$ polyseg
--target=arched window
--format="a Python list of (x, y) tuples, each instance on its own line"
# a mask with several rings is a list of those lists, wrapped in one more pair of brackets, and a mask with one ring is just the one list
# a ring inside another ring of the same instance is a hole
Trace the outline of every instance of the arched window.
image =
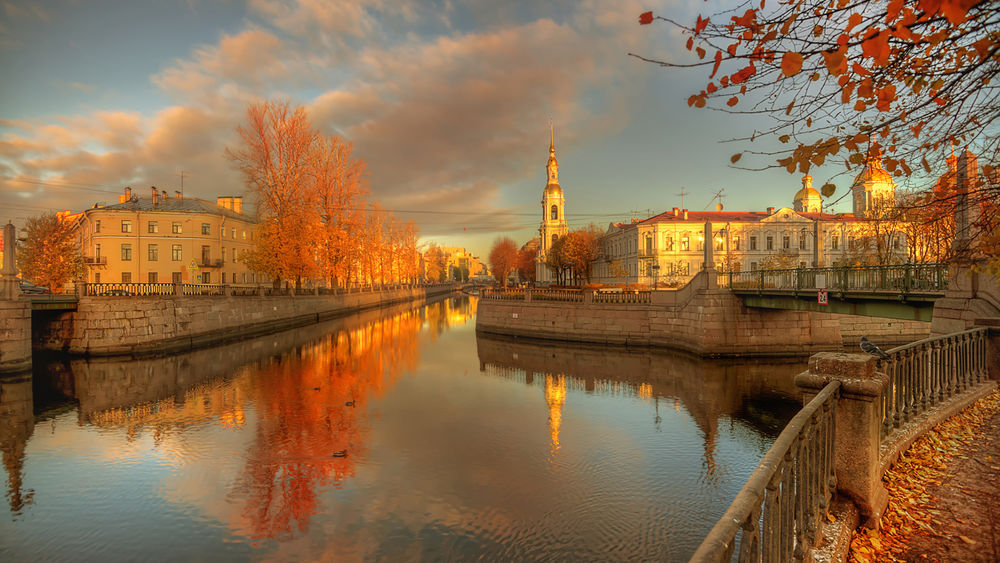
[(558, 209), (557, 205), (552, 205), (550, 209), (550, 215), (552, 220), (558, 220)]

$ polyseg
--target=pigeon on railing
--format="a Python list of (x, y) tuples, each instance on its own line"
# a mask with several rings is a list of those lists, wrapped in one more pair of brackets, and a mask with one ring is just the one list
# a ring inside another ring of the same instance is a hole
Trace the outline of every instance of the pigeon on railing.
[(887, 360), (891, 357), (887, 354), (876, 345), (870, 341), (864, 336), (862, 336), (860, 342), (860, 348), (864, 352), (877, 357), (881, 360)]

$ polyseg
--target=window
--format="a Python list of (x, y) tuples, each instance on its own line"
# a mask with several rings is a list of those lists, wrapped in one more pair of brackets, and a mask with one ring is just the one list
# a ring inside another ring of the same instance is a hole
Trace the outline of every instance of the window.
[(203, 264), (208, 264), (210, 261), (210, 246), (201, 246), (201, 256)]
[(94, 277), (94, 282), (97, 283), (101, 283), (101, 273), (99, 272), (95, 272)]
[(835, 234), (834, 234), (831, 240), (831, 249), (834, 250), (838, 250), (839, 248), (839, 236)]
[(100, 233), (101, 231), (101, 221), (96, 219), (94, 227), (94, 232), (96, 233)]
[(557, 234), (553, 234), (551, 238), (551, 244), (550, 248), (556, 244), (558, 237), (558, 235)]
[(100, 264), (101, 252), (101, 245), (96, 243), (95, 248), (95, 261)]
[(733, 237), (732, 245), (734, 250), (740, 250), (740, 235), (739, 237), (738, 235)]
[(158, 283), (158, 273), (156, 272), (150, 272), (146, 275), (148, 275), (148, 283)]
[(855, 237), (852, 236), (848, 238), (848, 248), (853, 250), (856, 246), (856, 242)]
[(800, 234), (799, 237), (799, 249), (804, 251), (807, 247), (806, 239), (806, 235), (804, 234)]
[(182, 254), (182, 245), (176, 244), (171, 246), (171, 257), (172, 261), (180, 261), (183, 259)]
[(149, 221), (147, 226), (148, 230), (148, 233), (158, 233), (158, 222), (154, 221)]
[(673, 237), (669, 235), (665, 237), (665, 247), (667, 251), (673, 251), (674, 247), (674, 244)]
[(121, 232), (124, 233), (128, 233), (132, 232), (132, 225), (130, 220), (122, 220), (121, 223)]
[(172, 282), (175, 283), (181, 283), (182, 281), (182, 272), (176, 271), (178, 272), (172, 272)]
[(751, 262), (751, 271), (756, 271), (758, 268), (758, 263), (756, 262)]
[(211, 278), (210, 274), (212, 273), (205, 271), (202, 275), (202, 283), (211, 283)]
[(800, 261), (799, 264), (799, 268), (802, 269), (806, 268), (806, 262), (802, 261)]
[(233, 247), (232, 252), (232, 260), (234, 263), (238, 261), (238, 249)]
[(226, 260), (226, 248), (224, 247), (222, 247), (221, 252), (221, 259), (224, 264)]
[(210, 224), (206, 223), (202, 223), (201, 226), (201, 234), (206, 235), (210, 235)]
[(242, 233), (242, 239), (245, 240), (247, 238), (247, 234), (245, 230), (243, 230)]
[(774, 249), (773, 241), (773, 237), (771, 236), (767, 236), (766, 239), (766, 250), (770, 250), (769, 251)]
[(645, 253), (648, 255), (652, 254), (653, 250), (653, 242), (652, 237), (647, 236), (645, 239)]
[(757, 249), (757, 237), (755, 236), (751, 236), (749, 240), (750, 248), (751, 251), (756, 251)]
[(689, 251), (690, 249), (690, 242), (689, 237), (686, 235), (681, 238), (680, 246), (680, 250), (683, 251)]
[(557, 220), (558, 218), (558, 208), (556, 205), (552, 205), (550, 209), (550, 214), (551, 220)]
[(234, 241), (236, 238), (236, 229), (237, 228), (233, 227), (231, 229), (231, 237)]
[(131, 283), (132, 281), (132, 276), (131, 272), (123, 272), (122, 275), (122, 283)]
[(174, 234), (181, 234), (182, 232), (182, 224), (179, 222), (172, 222), (171, 231)]
[(158, 261), (158, 244), (148, 244), (148, 261)]
[(221, 274), (221, 283), (225, 284), (226, 282), (226, 274), (227, 273), (223, 272)]
[(722, 251), (724, 248), (724, 239), (720, 237), (716, 237), (715, 242), (714, 249), (718, 251)]
[(782, 237), (782, 249), (790, 249), (790, 237), (786, 235)]
[(901, 237), (899, 236), (894, 236), (892, 242), (892, 248), (895, 250), (899, 250), (901, 245), (900, 242)]
[(132, 249), (131, 244), (121, 244), (121, 261), (132, 261)]

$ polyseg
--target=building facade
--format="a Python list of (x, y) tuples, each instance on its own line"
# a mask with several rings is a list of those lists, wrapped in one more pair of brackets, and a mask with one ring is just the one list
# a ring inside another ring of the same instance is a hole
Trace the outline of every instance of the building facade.
[(149, 197), (138, 197), (128, 187), (116, 205), (94, 207), (79, 214), (76, 220), (79, 228), (81, 249), (86, 267), (86, 283), (219, 283), (226, 284), (259, 283), (268, 281), (248, 269), (241, 258), (253, 248), (255, 221), (242, 213), (242, 197), (219, 197), (215, 203), (194, 198), (183, 198), (179, 192), (173, 198), (153, 187)]

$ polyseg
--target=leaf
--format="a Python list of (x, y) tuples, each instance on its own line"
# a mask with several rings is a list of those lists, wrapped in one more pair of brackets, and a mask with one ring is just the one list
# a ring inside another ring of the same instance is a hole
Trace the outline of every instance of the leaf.
[(697, 17), (695, 29), (695, 34), (698, 34), (705, 30), (708, 24), (709, 24), (710, 18), (706, 18), (702, 19), (700, 15)]
[[(713, 69), (710, 75), (710, 79), (714, 78), (715, 75), (718, 70), (723, 58), (721, 51), (716, 51)], [(727, 84), (723, 83), (723, 87)]]
[(979, 543), (978, 541), (969, 538), (963, 535), (958, 535), (959, 538), (966, 543), (970, 545), (975, 545)]
[(847, 71), (846, 47), (842, 46), (839, 49), (833, 50), (823, 51), (824, 62), (830, 75), (837, 76)]
[(686, 50), (691, 51), (693, 47), (693, 37), (689, 37), (686, 43)]
[(824, 197), (829, 198), (834, 194), (836, 190), (836, 186), (831, 183), (825, 183), (821, 188), (821, 193)]
[(742, 156), (742, 153), (738, 153), (731, 156), (730, 161), (734, 164), (740, 160)]
[(706, 53), (705, 49), (701, 47), (697, 47), (696, 50), (697, 56), (698, 54), (699, 59), (704, 59), (704, 57)]
[(639, 17), (639, 21), (640, 25), (644, 25), (652, 23), (653, 19), (653, 15), (652, 11), (648, 11), (643, 13)]
[(727, 105), (731, 107), (736, 105), (737, 104), (739, 100), (737, 96), (734, 96), (727, 100)]
[(853, 13), (849, 18), (847, 28), (845, 29), (845, 33), (850, 33), (851, 29), (861, 24), (863, 20), (862, 16), (858, 13)]
[(793, 76), (801, 71), (803, 62), (803, 58), (800, 53), (788, 51), (783, 54), (781, 64), (781, 69), (784, 76), (789, 77)]

